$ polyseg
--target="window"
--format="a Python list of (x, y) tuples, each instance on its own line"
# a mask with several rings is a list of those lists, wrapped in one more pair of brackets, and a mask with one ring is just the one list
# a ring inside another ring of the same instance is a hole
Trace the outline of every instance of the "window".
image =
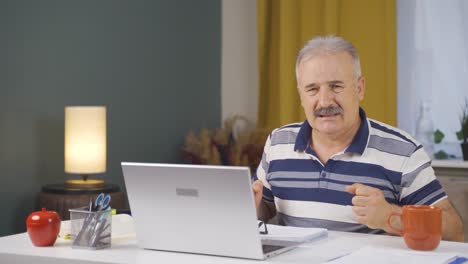
[(431, 106), (434, 128), (442, 131), (446, 135), (441, 144), (435, 144), (435, 151), (442, 150), (461, 158), (461, 149), (455, 133), (460, 129), (459, 118), (462, 107), (468, 99), (468, 1), (458, 0), (417, 0), (413, 1), (397, 0), (397, 21), (398, 87), (398, 127), (414, 135), (419, 113), (419, 108), (422, 102), (428, 102)]

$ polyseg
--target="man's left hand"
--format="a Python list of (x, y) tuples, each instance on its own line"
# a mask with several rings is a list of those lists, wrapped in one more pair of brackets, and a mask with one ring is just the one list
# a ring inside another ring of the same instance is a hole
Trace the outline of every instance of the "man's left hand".
[(345, 187), (345, 190), (350, 193), (355, 195), (352, 199), (353, 208), (352, 209), (355, 217), (358, 222), (364, 224), (373, 229), (382, 229), (388, 232), (387, 218), (392, 211), (400, 211), (399, 207), (391, 204), (386, 201), (383, 192), (379, 189), (357, 183)]

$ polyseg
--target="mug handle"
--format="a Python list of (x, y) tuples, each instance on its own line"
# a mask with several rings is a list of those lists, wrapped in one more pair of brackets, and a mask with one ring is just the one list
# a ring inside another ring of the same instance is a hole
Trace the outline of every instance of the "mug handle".
[(390, 213), (390, 214), (387, 219), (387, 224), (391, 230), (401, 236), (403, 235), (401, 230), (398, 229), (393, 226), (392, 226), (391, 222), (391, 218), (394, 216), (399, 216), (401, 219), (402, 213), (397, 212), (394, 212)]

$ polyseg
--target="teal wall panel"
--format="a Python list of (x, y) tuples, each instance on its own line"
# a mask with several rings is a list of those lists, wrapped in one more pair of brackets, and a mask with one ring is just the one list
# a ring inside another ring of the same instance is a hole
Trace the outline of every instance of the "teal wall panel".
[(108, 109), (108, 153), (107, 172), (97, 176), (124, 188), (120, 161), (169, 162), (181, 162), (180, 152), (186, 132), (190, 129), (197, 131), (202, 127), (214, 128), (220, 126), (220, 79), (221, 19), (219, 0), (162, 0), (158, 1), (124, 0), (2, 0), (0, 4), (0, 203), (2, 210), (0, 221), (0, 236), (25, 231), (25, 221), (29, 213), (37, 209), (37, 198), (43, 184), (63, 182), (68, 176), (64, 173), (63, 157), (64, 107), (68, 105), (106, 105)]

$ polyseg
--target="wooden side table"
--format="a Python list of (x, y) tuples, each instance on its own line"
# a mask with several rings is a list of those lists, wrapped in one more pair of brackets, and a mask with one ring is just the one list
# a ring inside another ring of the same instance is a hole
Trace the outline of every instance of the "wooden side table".
[(116, 209), (129, 209), (125, 193), (121, 191), (118, 185), (112, 184), (107, 184), (103, 187), (98, 189), (73, 189), (65, 188), (64, 184), (50, 184), (44, 186), (39, 194), (39, 208), (45, 207), (48, 210), (56, 211), (60, 215), (62, 220), (69, 220), (70, 218), (69, 209), (77, 208), (87, 206), (89, 205), (90, 200), (94, 202), (97, 196), (101, 193), (109, 194), (111, 197), (111, 208)]

